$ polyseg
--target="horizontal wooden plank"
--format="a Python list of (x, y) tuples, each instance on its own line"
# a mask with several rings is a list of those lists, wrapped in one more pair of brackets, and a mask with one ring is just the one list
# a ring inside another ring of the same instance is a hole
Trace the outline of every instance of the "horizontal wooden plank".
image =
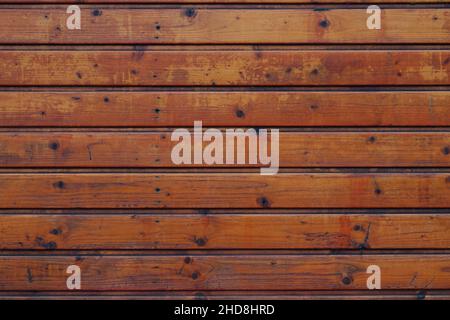
[(64, 85), (103, 86), (204, 86), (219, 85), (224, 86), (329, 85), (448, 85), (450, 81), (450, 50), (417, 51), (395, 50), (360, 51), (356, 50), (333, 51), (321, 50), (275, 50), (171, 51), (148, 51), (142, 50), (124, 51), (12, 51), (0, 51), (0, 85), (11, 86), (60, 86)]
[[(172, 140), (170, 132), (38, 132), (0, 132), (0, 167), (180, 167), (171, 160), (172, 149), (179, 143), (178, 139)], [(375, 132), (281, 132), (279, 138), (279, 167), (450, 167), (450, 132), (395, 132), (391, 133)], [(233, 136), (227, 136), (223, 130), (223, 150), (222, 164), (212, 165), (221, 167), (264, 166), (260, 164), (249, 164), (239, 165), (226, 163), (227, 142), (232, 141), (237, 145), (237, 139)], [(242, 151), (248, 160), (250, 155), (257, 154), (258, 148), (251, 149), (248, 144)], [(240, 134), (249, 143), (252, 139), (256, 141), (258, 132), (249, 128), (251, 137)], [(180, 165), (187, 167), (210, 167), (204, 163)], [(195, 146), (194, 139), (190, 140), (193, 151)], [(211, 142), (203, 142), (204, 148)]]
[(348, 249), (445, 249), (450, 247), (450, 215), (446, 214), (244, 214), (178, 215), (157, 214), (153, 215), (133, 214), (107, 215), (102, 214), (84, 215), (31, 215), (16, 214), (12, 215), (0, 215), (0, 250), (47, 250), (60, 249), (64, 250), (117, 249)]
[(370, 275), (365, 272), (370, 265), (378, 265), (381, 270), (381, 289), (450, 289), (450, 257), (446, 255), (404, 255), (254, 255), (236, 256), (232, 255), (182, 256), (9, 256), (0, 256), (0, 290), (26, 291), (35, 290), (43, 291), (56, 290), (67, 290), (66, 283), (68, 275), (65, 271), (69, 265), (78, 265), (81, 270), (81, 290), (87, 291), (148, 290), (355, 290), (367, 289), (367, 280)]
[(65, 24), (68, 17), (66, 6), (0, 8), (0, 44), (69, 44), (236, 44), (323, 43), (410, 43), (445, 44), (450, 43), (450, 28), (447, 22), (450, 12), (449, 8), (384, 8), (382, 12), (382, 30), (370, 30), (367, 26), (367, 8), (338, 9), (334, 8), (326, 10), (281, 7), (271, 8), (195, 8), (191, 7), (169, 8), (151, 8), (139, 7), (131, 8), (115, 7), (81, 6), (81, 31), (68, 29)]
[(271, 208), (450, 208), (450, 173), (409, 174), (393, 173), (379, 174), (297, 173), (266, 176), (255, 173), (216, 174), (212, 173), (188, 174), (148, 174), (80, 174), (43, 173), (39, 174), (0, 174), (0, 208)]
[(301, 92), (297, 91), (225, 92), (178, 92), (174, 91), (142, 92), (120, 92), (116, 91), (90, 92), (58, 92), (54, 91), (36, 92), (12, 92), (2, 91), (0, 95), (0, 127), (28, 126), (65, 127), (73, 126), (102, 127), (153, 127), (192, 126), (195, 121), (201, 120), (204, 126), (272, 126), (276, 127), (293, 126), (450, 126), (450, 91), (392, 92)]

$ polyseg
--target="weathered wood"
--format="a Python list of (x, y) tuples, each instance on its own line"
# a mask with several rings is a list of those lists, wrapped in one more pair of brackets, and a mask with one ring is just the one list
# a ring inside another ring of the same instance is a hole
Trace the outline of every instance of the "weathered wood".
[(63, 174), (0, 174), (0, 208), (270, 208), (446, 208), (450, 207), (450, 174), (441, 173), (405, 174), (397, 173), (375, 174), (304, 173), (280, 174), (273, 176), (263, 176), (257, 173), (219, 174), (205, 173), (193, 174)]
[[(0, 150), (0, 298), (23, 298), (180, 299), (244, 299), (328, 299), (385, 298), (448, 299), (450, 284), (450, 170), (450, 136), (450, 104), (449, 90), (450, 80), (450, 33), (448, 1), (430, 0), (331, 1), (319, 0), (11, 0), (0, 6)], [(279, 176), (260, 176), (259, 170), (241, 165), (227, 169), (186, 168), (172, 166), (170, 128), (191, 127), (200, 119), (205, 127), (293, 127), (281, 133)], [(82, 4), (82, 31), (66, 29), (67, 5)], [(382, 5), (382, 30), (366, 29), (368, 3)], [(82, 272), (82, 291), (68, 291), (66, 285), (68, 265), (80, 265)], [(380, 265), (382, 291), (366, 291), (367, 266)], [(412, 128), (354, 130), (347, 127), (390, 127), (416, 127)], [(214, 85), (246, 88), (213, 89)], [(322, 127), (345, 127), (337, 130)]]
[(450, 43), (450, 28), (447, 22), (450, 10), (446, 8), (384, 8), (382, 12), (382, 30), (369, 30), (366, 23), (369, 16), (366, 11), (367, 7), (346, 9), (314, 9), (279, 7), (273, 8), (196, 8), (185, 6), (178, 8), (133, 8), (86, 6), (81, 8), (81, 31), (68, 29), (65, 24), (68, 17), (66, 6), (0, 8), (0, 44), (81, 44), (235, 44), (239, 44), (320, 43), (407, 43), (446, 44)]
[(152, 215), (134, 214), (106, 215), (102, 214), (82, 215), (0, 215), (0, 250), (47, 250), (58, 249), (67, 250), (108, 249), (268, 249), (445, 249), (450, 247), (450, 215), (446, 214), (281, 214), (222, 214), (200, 215), (176, 215), (158, 214)]
[(385, 50), (369, 51), (347, 50), (340, 51), (308, 50), (263, 50), (184, 51), (43, 51), (6, 51), (0, 51), (0, 85), (19, 86), (71, 85), (94, 86), (202, 86), (219, 85), (223, 86), (306, 85), (448, 85), (450, 81), (450, 50), (415, 51), (403, 50)]
[(272, 126), (276, 127), (295, 126), (450, 126), (450, 95), (449, 91), (391, 92), (301, 92), (297, 91), (225, 92), (178, 92), (174, 91), (142, 92), (119, 92), (115, 91), (91, 92), (58, 92), (54, 91), (36, 92), (12, 92), (2, 91), (0, 95), (0, 127), (33, 126), (64, 127), (69, 126), (108, 127), (153, 127), (192, 126), (194, 121), (201, 120), (204, 126)]
[[(170, 132), (65, 132), (9, 132), (0, 134), (0, 166), (5, 167), (180, 167), (172, 162), (171, 155), (172, 149), (179, 143), (177, 139), (172, 141)], [(280, 167), (446, 167), (450, 167), (450, 132), (396, 132), (392, 133), (374, 132), (357, 133), (353, 132), (281, 132), (279, 146)], [(236, 167), (236, 164), (226, 164), (224, 152), (223, 163), (214, 166)], [(256, 147), (252, 152), (248, 146), (244, 151), (247, 160), (250, 153), (257, 152)], [(182, 166), (196, 167), (211, 166), (204, 164), (187, 164)], [(225, 150), (227, 137), (223, 131), (225, 137), (222, 145)], [(257, 136), (257, 131), (253, 129), (252, 136)], [(262, 166), (247, 163), (245, 166)], [(203, 142), (205, 148), (211, 142)], [(194, 151), (193, 138), (191, 144)]]
[(108, 291), (127, 290), (132, 291), (147, 290), (358, 290), (367, 289), (366, 283), (369, 276), (366, 272), (368, 265), (378, 265), (381, 269), (382, 289), (448, 289), (450, 285), (450, 257), (446, 255), (405, 255), (256, 255), (236, 256), (232, 255), (184, 256), (11, 256), (0, 256), (0, 290), (31, 291), (67, 290), (66, 281), (68, 275), (65, 271), (69, 265), (78, 265), (81, 269), (81, 289), (85, 291)]

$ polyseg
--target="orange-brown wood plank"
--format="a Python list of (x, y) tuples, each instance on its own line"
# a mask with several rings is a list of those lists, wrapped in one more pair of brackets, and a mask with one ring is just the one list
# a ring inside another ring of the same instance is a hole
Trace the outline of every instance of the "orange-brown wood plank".
[(97, 249), (363, 249), (450, 249), (450, 215), (446, 214), (283, 214), (222, 214), (200, 215), (137, 214), (47, 215), (0, 215), (0, 250), (20, 250), (24, 249), (43, 250), (55, 249), (72, 250)]
[(293, 126), (450, 126), (450, 92), (429, 91), (413, 92), (404, 91), (398, 92), (301, 92), (297, 91), (223, 92), (178, 92), (174, 91), (142, 92), (85, 92), (59, 92), (55, 91), (35, 92), (12, 92), (2, 91), (0, 95), (0, 127), (25, 126), (41, 126), (54, 127), (77, 126), (100, 127), (153, 127), (192, 126), (195, 121), (201, 120), (204, 126), (272, 126), (276, 127)]
[(201, 173), (197, 174), (159, 173), (74, 174), (54, 173), (38, 173), (34, 174), (0, 174), (0, 208), (270, 208), (446, 208), (450, 207), (450, 173), (424, 173), (420, 174), (384, 173), (373, 174), (315, 173), (288, 173), (271, 176), (265, 176), (258, 173)]
[(381, 270), (381, 289), (450, 289), (450, 256), (433, 254), (403, 254), (399, 255), (255, 255), (237, 256), (233, 255), (173, 256), (132, 256), (0, 256), (0, 290), (27, 291), (35, 290), (44, 291), (56, 290), (67, 291), (66, 281), (69, 276), (66, 272), (68, 265), (78, 265), (81, 270), (81, 291), (114, 291), (127, 290), (131, 291), (172, 290), (352, 290), (367, 290), (367, 280), (370, 275), (365, 272), (370, 265), (378, 265)]
[[(179, 143), (178, 139), (172, 140), (170, 132), (0, 132), (0, 167), (180, 167), (172, 162), (171, 156), (173, 148)], [(450, 167), (450, 132), (289, 132), (281, 132), (279, 136), (279, 167)], [(248, 142), (252, 140), (257, 141), (258, 134), (255, 129), (248, 129), (250, 133), (240, 136)], [(231, 139), (237, 144), (238, 139), (228, 136), (224, 136), (222, 145), (225, 150), (227, 142)], [(246, 159), (249, 159), (249, 154), (258, 152), (256, 147), (251, 152), (248, 145), (245, 149)], [(225, 151), (221, 163), (214, 166), (237, 166), (226, 164)], [(191, 163), (182, 166), (195, 167), (202, 167), (207, 165)], [(194, 139), (191, 139), (192, 150), (195, 150)], [(252, 163), (244, 166), (260, 166)], [(204, 142), (204, 148), (211, 142)], [(205, 131), (204, 136), (209, 136)]]
[(417, 51), (401, 50), (384, 50), (368, 51), (346, 50), (342, 51), (310, 50), (269, 50), (178, 51), (148, 51), (142, 50), (124, 51), (11, 51), (0, 51), (0, 85), (19, 86), (71, 85), (120, 86), (201, 86), (222, 85), (226, 86), (299, 85), (448, 85), (450, 81), (450, 50)]
[(81, 8), (81, 30), (69, 30), (66, 26), (67, 17), (66, 6), (26, 7), (0, 7), (0, 44), (46, 44), (51, 43), (96, 44), (225, 44), (250, 43), (254, 44), (267, 43), (383, 43), (450, 43), (449, 8), (424, 8), (416, 9), (408, 8), (382, 9), (382, 26), (380, 30), (369, 30), (366, 22), (369, 16), (367, 8), (337, 9), (322, 10), (318, 9), (260, 8), (195, 8), (191, 7), (171, 8), (153, 8), (137, 7), (133, 8), (86, 6)]

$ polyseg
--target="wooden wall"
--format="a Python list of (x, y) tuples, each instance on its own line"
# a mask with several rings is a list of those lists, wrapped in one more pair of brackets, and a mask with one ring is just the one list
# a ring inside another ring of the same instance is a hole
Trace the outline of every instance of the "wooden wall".
[[(0, 5), (0, 298), (175, 298), (198, 299), (212, 298), (349, 299), (450, 299), (450, 3), (437, 0), (377, 0), (382, 10), (382, 29), (368, 30), (366, 8), (374, 1), (303, 0), (5, 0)], [(172, 148), (171, 133), (175, 128), (190, 128), (201, 119), (205, 128), (280, 128), (280, 174), (261, 176), (257, 165), (174, 165), (170, 157)], [(81, 7), (81, 30), (66, 29), (66, 7), (74, 2)], [(368, 290), (366, 268), (377, 264), (381, 270), (381, 290)], [(80, 266), (82, 290), (67, 289), (67, 266)]]

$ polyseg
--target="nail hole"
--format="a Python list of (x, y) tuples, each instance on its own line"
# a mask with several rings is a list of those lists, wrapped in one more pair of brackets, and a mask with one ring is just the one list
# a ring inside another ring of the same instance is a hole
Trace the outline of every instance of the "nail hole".
[(236, 116), (239, 118), (244, 118), (245, 116), (245, 114), (243, 110), (237, 109), (236, 112)]
[(319, 25), (323, 28), (327, 28), (330, 24), (330, 23), (329, 21), (325, 19), (325, 20), (320, 21)]
[(98, 9), (94, 9), (92, 12), (92, 15), (95, 16), (100, 16), (102, 15), (102, 11)]
[(59, 182), (56, 182), (52, 185), (56, 188), (61, 189), (65, 188), (65, 183), (62, 181), (57, 181)]
[(342, 279), (342, 283), (345, 285), (350, 285), (352, 282), (351, 278), (347, 277), (345, 277)]
[(260, 197), (259, 199), (258, 197), (258, 202), (260, 206), (265, 208), (270, 207), (270, 203), (268, 199), (265, 197)]
[(59, 143), (57, 142), (52, 142), (49, 144), (49, 148), (56, 151), (59, 147)]
[(188, 8), (185, 10), (185, 14), (186, 16), (191, 18), (196, 16), (197, 14), (196, 10), (193, 8)]

